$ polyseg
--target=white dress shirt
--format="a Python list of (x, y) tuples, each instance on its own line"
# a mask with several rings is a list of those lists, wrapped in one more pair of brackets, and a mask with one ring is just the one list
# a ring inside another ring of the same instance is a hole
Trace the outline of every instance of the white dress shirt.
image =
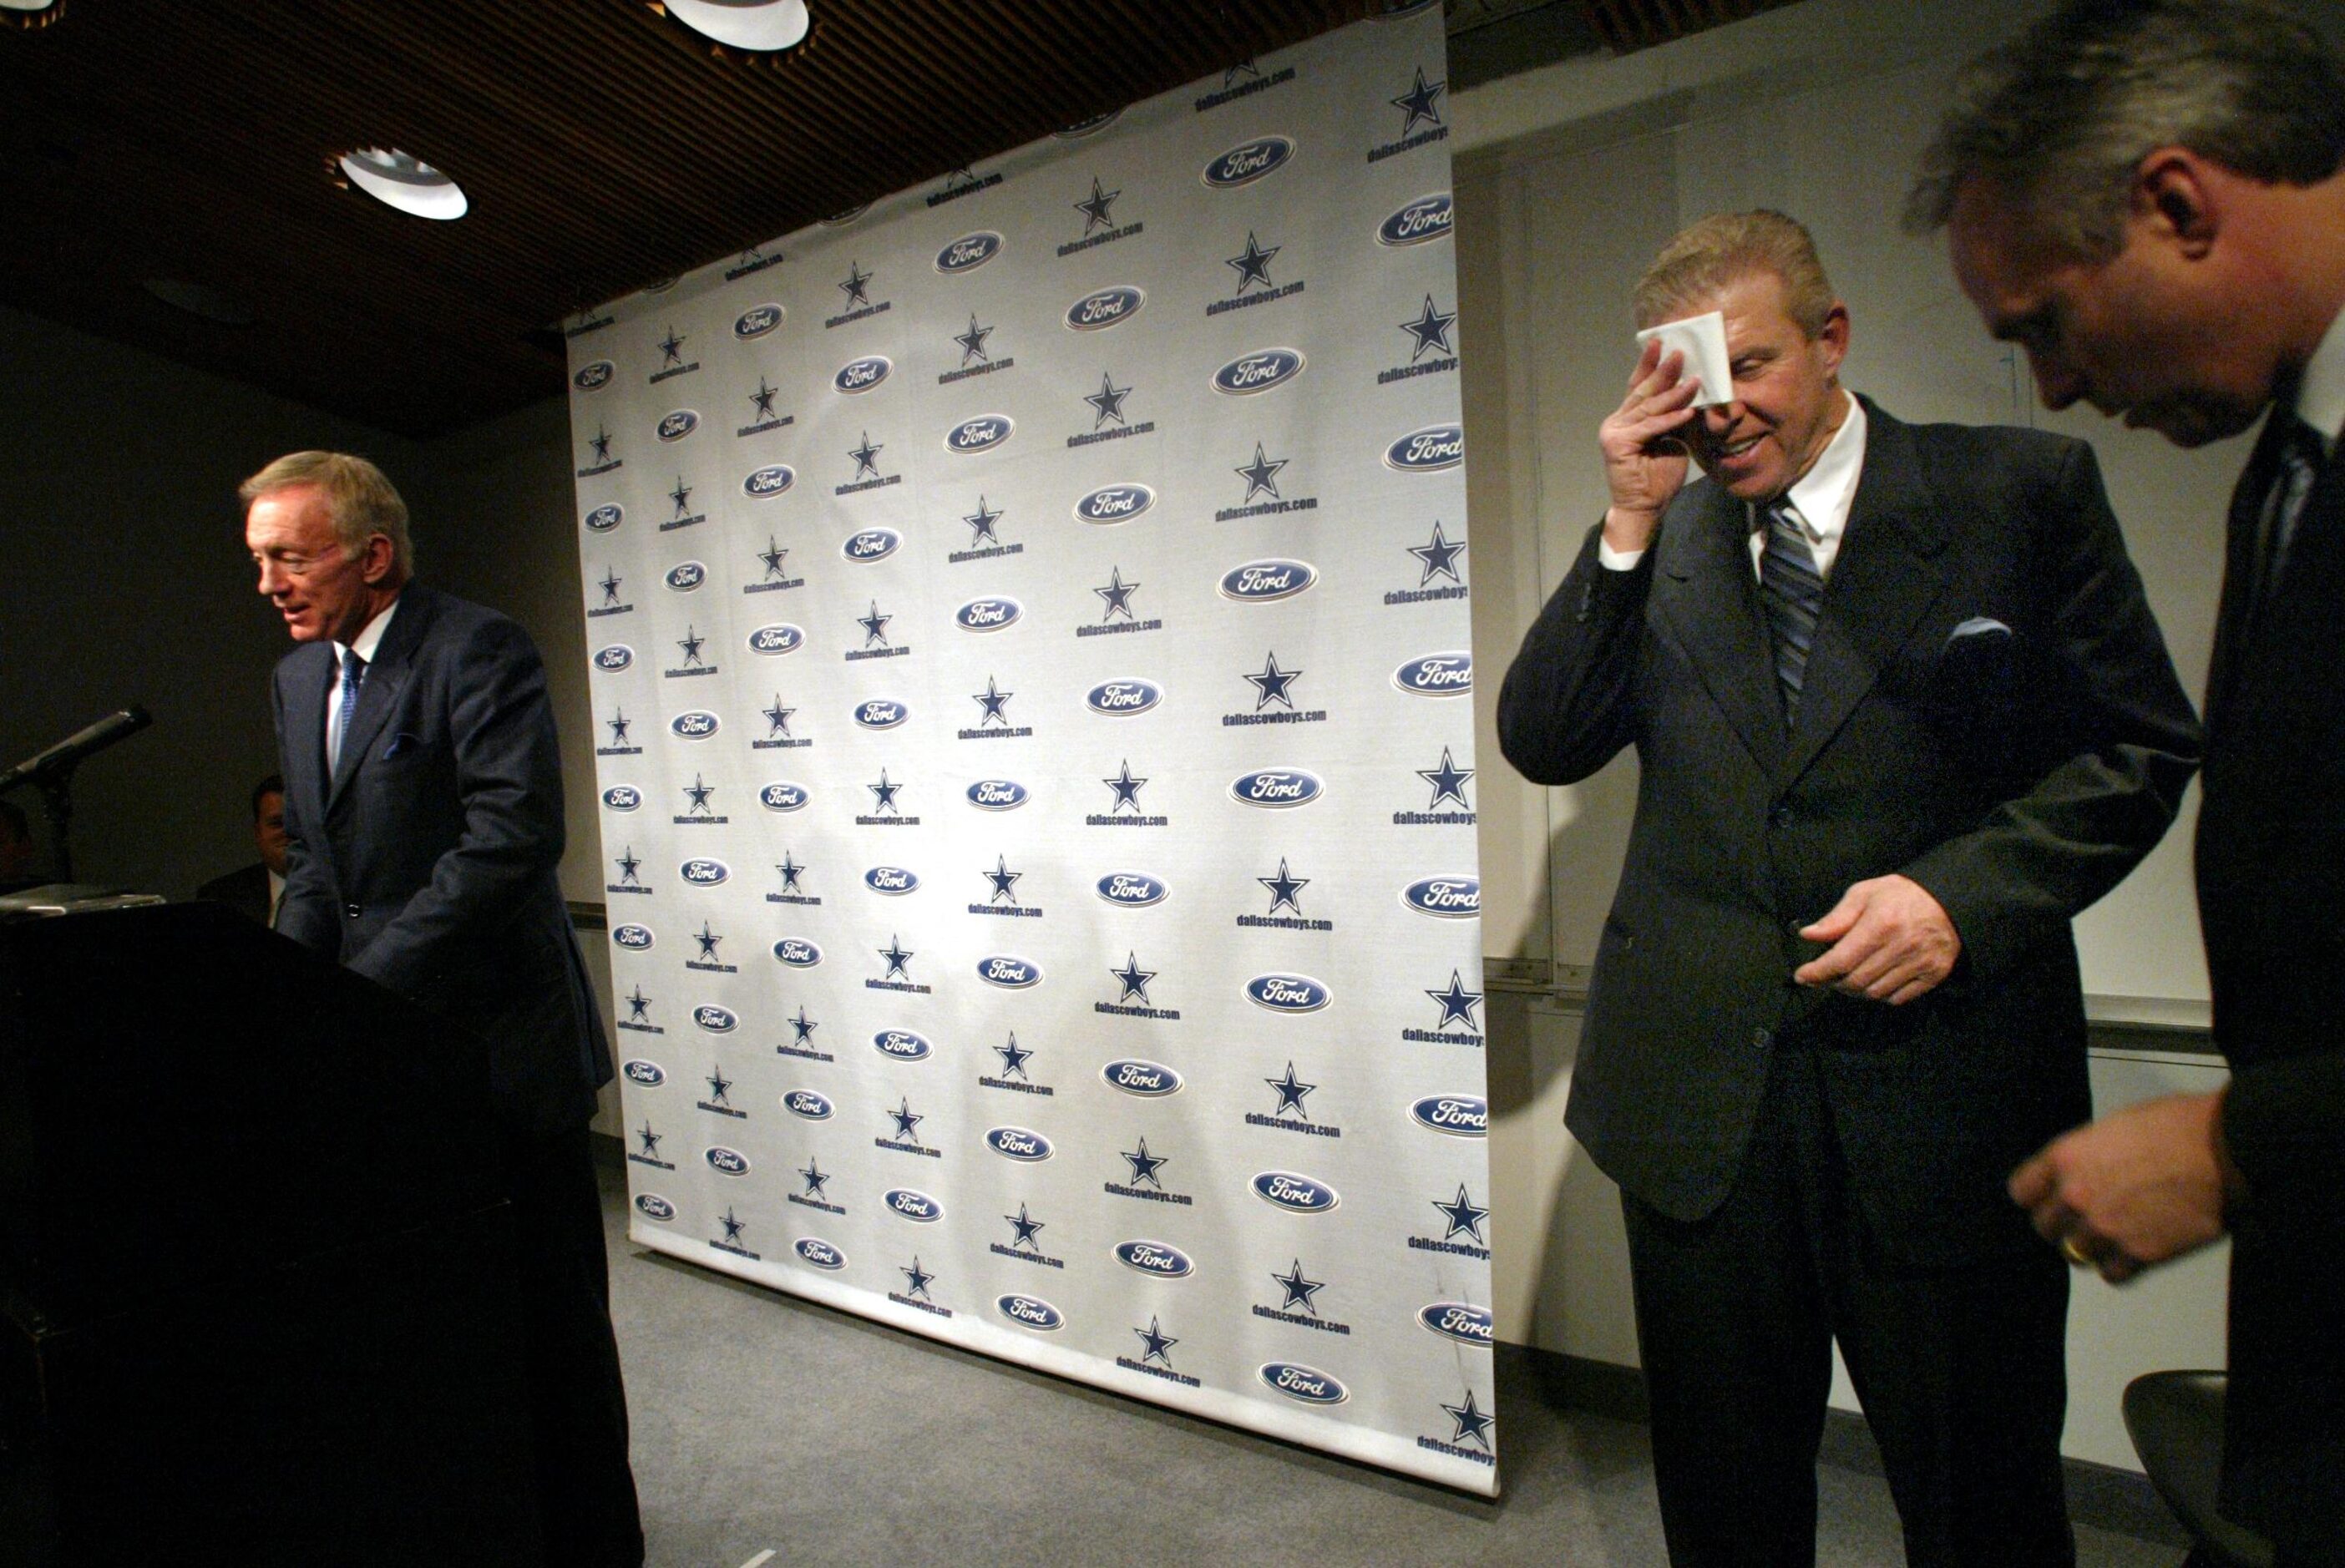
[(2320, 436), (2325, 455), (2333, 455), (2340, 430), (2345, 430), (2345, 312), (2341, 312), (2331, 322), (2303, 372), (2294, 405), (2294, 413)]

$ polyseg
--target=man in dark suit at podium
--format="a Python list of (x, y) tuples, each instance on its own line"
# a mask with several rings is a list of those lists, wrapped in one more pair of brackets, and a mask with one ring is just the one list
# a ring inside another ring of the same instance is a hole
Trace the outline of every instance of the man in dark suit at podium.
[(196, 893), (198, 899), (223, 904), (259, 924), (272, 926), (284, 884), (286, 844), (283, 783), (280, 776), (272, 774), (257, 784), (251, 794), (252, 832), (260, 860), (204, 884)]
[(516, 1272), (523, 1297), (542, 1521), (549, 1562), (638, 1564), (644, 1552), (627, 1450), (624, 1395), (609, 1319), (605, 1244), (586, 1125), (612, 1070), (605, 1037), (555, 875), (565, 832), (557, 739), (539, 654), (523, 628), (497, 613), (412, 582), (406, 505), (374, 464), (346, 454), (304, 450), (277, 460), (244, 483), (248, 544), (267, 595), (299, 646), (275, 672), (273, 699), (285, 787), (288, 880), (278, 930), (471, 1029), (484, 1042), (516, 1220)]

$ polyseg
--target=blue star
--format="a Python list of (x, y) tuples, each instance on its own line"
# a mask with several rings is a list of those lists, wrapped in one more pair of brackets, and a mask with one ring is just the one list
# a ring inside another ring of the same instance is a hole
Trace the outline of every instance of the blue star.
[(1455, 313), (1444, 314), (1437, 311), (1431, 294), (1425, 295), (1422, 314), (1416, 319), (1397, 324), (1401, 329), (1412, 335), (1414, 342), (1410, 362), (1415, 363), (1424, 353), (1436, 349), (1445, 355), (1453, 352), (1447, 335), (1457, 318)]
[(1137, 582), (1127, 584), (1121, 579), (1119, 567), (1112, 567), (1111, 585), (1092, 590), (1107, 602), (1102, 617), (1102, 624), (1120, 613), (1128, 621), (1134, 617), (1129, 604), (1130, 596), (1142, 584)]
[(773, 536), (769, 534), (768, 551), (757, 553), (765, 568), (766, 581), (784, 578), (783, 563), (788, 552), (787, 549), (778, 546), (775, 541)]
[(807, 868), (797, 865), (791, 855), (786, 851), (785, 860), (775, 867), (782, 879), (782, 891), (786, 893), (802, 893), (799, 878)]
[(624, 718), (623, 710), (614, 709), (614, 718), (604, 722), (612, 731), (612, 745), (616, 746), (625, 743), (632, 722)]
[(688, 625), (686, 638), (676, 641), (683, 652), (687, 665), (704, 664), (700, 652), (706, 640), (698, 637), (695, 627)]
[(1114, 386), (1111, 377), (1103, 372), (1101, 390), (1096, 394), (1086, 395), (1082, 400), (1095, 409), (1094, 430), (1098, 430), (1112, 419), (1120, 427), (1126, 423), (1122, 405), (1132, 390), (1130, 387), (1119, 389)]
[(1002, 705), (1016, 693), (1000, 692), (994, 678), (990, 675), (986, 693), (972, 694), (971, 699), (981, 706), (980, 726), (995, 722), (1008, 723)]
[(666, 339), (658, 343), (663, 354), (663, 366), (672, 364), (682, 365), (680, 349), (682, 342), (686, 341), (689, 336), (676, 333), (671, 324)]
[(641, 1145), (639, 1152), (645, 1158), (655, 1158), (663, 1136), (655, 1132), (648, 1119), (637, 1135)]
[(1259, 283), (1266, 288), (1274, 285), (1268, 272), (1268, 263), (1284, 247), (1274, 246), (1265, 248), (1259, 246), (1254, 232), (1250, 230), (1244, 253), (1240, 258), (1225, 258), (1225, 264), (1237, 270), (1240, 277), (1239, 292), (1251, 284)]
[(1264, 672), (1258, 674), (1247, 673), (1242, 677), (1257, 687), (1258, 694), (1254, 711), (1258, 712), (1274, 700), (1293, 712), (1294, 704), (1287, 692), (1288, 686), (1304, 672), (1300, 670), (1282, 671), (1278, 668), (1274, 651), (1269, 656)]
[(1015, 1229), (1012, 1246), (1030, 1246), (1039, 1250), (1038, 1232), (1045, 1224), (1029, 1218), (1026, 1205), (1021, 1202), (1018, 1216), (1002, 1216)]
[(606, 568), (606, 576), (599, 584), (604, 590), (605, 605), (616, 605), (620, 601), (619, 589), (622, 580), (610, 569)]
[(899, 939), (892, 934), (890, 948), (877, 950), (887, 961), (887, 968), (882, 979), (901, 976), (909, 981), (908, 962), (910, 957), (916, 956), (915, 952), (901, 949)]
[(774, 400), (778, 394), (778, 389), (770, 387), (766, 378), (761, 375), (759, 387), (756, 391), (749, 395), (757, 420), (769, 421), (776, 418)]
[(1149, 1153), (1145, 1138), (1139, 1138), (1138, 1151), (1122, 1151), (1122, 1155), (1131, 1165), (1130, 1179), (1133, 1183), (1145, 1182), (1162, 1191), (1162, 1185), (1157, 1172), (1162, 1164), (1169, 1162), (1169, 1157), (1155, 1157)]
[(1424, 993), (1441, 1006), (1442, 1017), (1436, 1028), (1443, 1028), (1454, 1022), (1462, 1022), (1469, 1030), (1476, 1027), (1473, 1011), (1482, 999), (1483, 994), (1471, 992), (1463, 986), (1459, 970), (1454, 969), (1447, 990), (1427, 990)]
[(686, 794), (690, 802), (688, 809), (695, 814), (706, 813), (709, 797), (713, 794), (713, 786), (706, 785), (700, 774), (696, 773), (694, 784), (685, 787), (683, 793)]
[(1004, 513), (998, 510), (989, 510), (984, 499), (981, 495), (978, 511), (962, 518), (974, 531), (970, 547), (985, 542), (999, 542), (994, 524)]
[(1073, 204), (1075, 209), (1084, 214), (1086, 220), (1084, 234), (1088, 236), (1096, 229), (1111, 225), (1111, 205), (1122, 195), (1120, 191), (1104, 191), (1096, 175), (1091, 184), (1091, 194), (1086, 200)]
[(1014, 883), (1025, 874), (1007, 872), (1006, 856), (998, 855), (996, 872), (980, 874), (993, 885), (993, 892), (989, 902), (999, 902), (1006, 897), (1014, 906), (1018, 902), (1013, 891)]
[(1424, 566), (1419, 586), (1428, 583), (1436, 574), (1446, 576), (1454, 582), (1462, 582), (1454, 565), (1455, 559), (1465, 552), (1467, 547), (1462, 541), (1454, 543), (1447, 541), (1437, 520), (1431, 542), (1423, 547), (1406, 547), (1407, 552), (1418, 558)]
[(594, 451), (596, 463), (608, 462), (612, 440), (604, 427), (598, 426), (598, 434), (590, 440), (590, 445)]
[(884, 449), (884, 444), (870, 443), (867, 430), (860, 433), (860, 446), (848, 450), (848, 455), (855, 459), (857, 465), (856, 476), (858, 480), (867, 473), (874, 479), (880, 478), (875, 457)]
[(1114, 791), (1115, 798), (1111, 813), (1122, 810), (1128, 805), (1137, 814), (1141, 809), (1137, 793), (1150, 781), (1144, 777), (1135, 777), (1132, 774), (1127, 758), (1122, 764), (1118, 777), (1101, 780)]
[(712, 1067), (712, 1072), (706, 1080), (710, 1086), (710, 1098), (713, 1103), (729, 1105), (728, 1094), (731, 1081), (722, 1076), (721, 1066)]
[(1280, 499), (1280, 493), (1274, 478), (1291, 460), (1267, 460), (1262, 444), (1257, 442), (1253, 463), (1233, 470), (1248, 481), (1244, 502), (1251, 502), (1256, 494), (1266, 491), (1274, 499)]
[(848, 303), (853, 306), (868, 306), (869, 302), (868, 296), (868, 285), (875, 275), (864, 272), (858, 260), (851, 262), (849, 277), (836, 286), (848, 295)]
[(899, 1109), (883, 1112), (895, 1123), (897, 1138), (917, 1143), (916, 1127), (926, 1117), (909, 1111), (908, 1098), (899, 1098)]
[(1477, 1442), (1487, 1452), (1493, 1452), (1487, 1431), (1495, 1421), (1495, 1415), (1479, 1411), (1473, 1392), (1468, 1389), (1463, 1405), (1442, 1404), (1441, 1408), (1452, 1418), (1456, 1424), (1450, 1442), (1454, 1443), (1468, 1440)]
[(875, 811), (883, 811), (900, 815), (900, 808), (896, 804), (895, 795), (905, 786), (900, 784), (890, 784), (884, 767), (879, 784), (866, 786), (875, 794)]
[(1442, 124), (1435, 101), (1446, 89), (1446, 84), (1441, 82), (1428, 83), (1422, 69), (1418, 67), (1416, 71), (1413, 87), (1409, 92), (1388, 102), (1405, 111), (1407, 116), (1400, 136), (1406, 137), (1424, 120), (1436, 126)]
[(625, 999), (630, 1008), (629, 1022), (648, 1022), (648, 1006), (651, 999), (642, 995), (639, 983)]
[(724, 1232), (724, 1242), (728, 1245), (736, 1245), (746, 1228), (746, 1222), (737, 1219), (730, 1205), (720, 1220)]
[(1259, 78), (1260, 73), (1253, 58), (1249, 57), (1237, 63), (1225, 70), (1224, 88), (1231, 86), (1241, 73), (1250, 76)]
[(820, 1172), (817, 1158), (810, 1155), (808, 1167), (800, 1168), (797, 1172), (802, 1178), (805, 1185), (801, 1196), (821, 1199), (827, 1198), (827, 1185), (830, 1174)]
[(966, 367), (973, 359), (990, 362), (990, 355), (984, 348), (985, 341), (994, 328), (980, 326), (976, 314), (972, 313), (968, 329), (964, 334), (957, 335), (951, 339), (963, 349), (962, 365)]
[(1264, 1082), (1274, 1088), (1280, 1101), (1273, 1115), (1284, 1115), (1290, 1108), (1299, 1115), (1307, 1115), (1304, 1103), (1304, 1098), (1319, 1086), (1304, 1083), (1297, 1078), (1293, 1062), (1289, 1060), (1283, 1078), (1264, 1078)]
[(917, 1256), (909, 1268), (898, 1268), (907, 1277), (906, 1295), (932, 1300), (927, 1288), (935, 1277), (932, 1273), (923, 1270)]
[(1122, 989), (1118, 1000), (1121, 1004), (1137, 995), (1143, 1005), (1149, 1003), (1146, 989), (1148, 982), (1153, 979), (1159, 972), (1142, 970), (1136, 961), (1136, 953), (1128, 953), (1127, 966), (1122, 970), (1111, 969), (1110, 973), (1118, 978)]
[(1013, 1031), (1006, 1047), (993, 1047), (1003, 1059), (1003, 1071), (1005, 1075), (1014, 1075), (1021, 1080), (1028, 1078), (1024, 1064), (1035, 1053), (1030, 1049), (1019, 1047)]
[(1461, 1182), (1454, 1200), (1447, 1204), (1432, 1199), (1432, 1206), (1447, 1217), (1447, 1227), (1444, 1238), (1445, 1241), (1465, 1232), (1477, 1244), (1487, 1244), (1481, 1227), (1490, 1210), (1472, 1205), (1466, 1187)]
[(857, 619), (857, 623), (862, 626), (867, 633), (866, 647), (888, 645), (884, 628), (895, 617), (878, 612), (875, 599), (870, 604), (869, 613), (865, 617)]
[(802, 1003), (795, 1018), (787, 1020), (795, 1034), (794, 1045), (810, 1046), (812, 1034), (821, 1026), (807, 1017), (805, 1007)]
[(1463, 792), (1465, 784), (1474, 776), (1477, 770), (1457, 768), (1453, 762), (1450, 748), (1445, 746), (1439, 764), (1435, 770), (1412, 770), (1434, 786), (1434, 795), (1426, 807), (1428, 811), (1437, 807), (1446, 800), (1453, 801), (1462, 809), (1472, 809)]
[(795, 708), (784, 707), (777, 693), (773, 704), (761, 712), (769, 721), (769, 738), (790, 736), (789, 719), (795, 713)]
[(638, 871), (641, 863), (639, 858), (632, 855), (632, 845), (628, 845), (615, 862), (621, 873), (622, 884), (639, 885)]
[(723, 939), (720, 936), (714, 934), (709, 922), (705, 919), (703, 931), (695, 936), (700, 950), (699, 956), (701, 959), (715, 962), (717, 958), (716, 948)]
[(675, 489), (668, 492), (674, 507), (674, 516), (680, 517), (686, 515), (686, 503), (694, 487), (687, 484), (679, 473)]
[(1286, 861), (1283, 856), (1275, 877), (1254, 879), (1270, 891), (1273, 898), (1267, 914), (1274, 914), (1282, 907), (1288, 908), (1299, 916), (1303, 915), (1297, 896), (1301, 889), (1308, 885), (1312, 879), (1293, 877), (1289, 873)]
[(1142, 1339), (1145, 1347), (1142, 1360), (1143, 1364), (1150, 1360), (1159, 1361), (1167, 1367), (1171, 1365), (1168, 1353), (1170, 1347), (1180, 1342), (1179, 1339), (1161, 1333), (1158, 1318), (1152, 1314), (1147, 1330), (1133, 1329), (1133, 1332)]
[(1306, 1279), (1297, 1258), (1294, 1261), (1289, 1276), (1270, 1275), (1285, 1291), (1280, 1310), (1292, 1310), (1299, 1307), (1315, 1317), (1318, 1316), (1313, 1298), (1317, 1290), (1325, 1287), (1325, 1282)]

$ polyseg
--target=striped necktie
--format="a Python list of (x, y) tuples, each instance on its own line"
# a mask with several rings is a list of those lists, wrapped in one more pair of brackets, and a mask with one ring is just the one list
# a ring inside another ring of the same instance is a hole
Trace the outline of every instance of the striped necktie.
[(366, 668), (366, 662), (352, 649), (345, 648), (343, 655), (339, 698), (329, 739), (328, 758), (330, 777), (337, 771), (343, 740), (352, 716)]
[(1786, 503), (1780, 500), (1761, 509), (1767, 531), (1761, 559), (1761, 600), (1771, 635), (1775, 670), (1787, 729), (1795, 719), (1824, 586), (1804, 529)]

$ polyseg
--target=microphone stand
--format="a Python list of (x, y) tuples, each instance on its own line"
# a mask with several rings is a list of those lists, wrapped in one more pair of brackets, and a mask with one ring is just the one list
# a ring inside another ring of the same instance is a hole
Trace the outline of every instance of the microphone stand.
[(0, 792), (29, 782), (40, 790), (51, 838), (56, 882), (70, 883), (74, 880), (68, 833), (72, 812), (71, 787), (74, 775), (83, 760), (151, 724), (151, 715), (142, 707), (133, 706), (101, 720), (1, 774)]

